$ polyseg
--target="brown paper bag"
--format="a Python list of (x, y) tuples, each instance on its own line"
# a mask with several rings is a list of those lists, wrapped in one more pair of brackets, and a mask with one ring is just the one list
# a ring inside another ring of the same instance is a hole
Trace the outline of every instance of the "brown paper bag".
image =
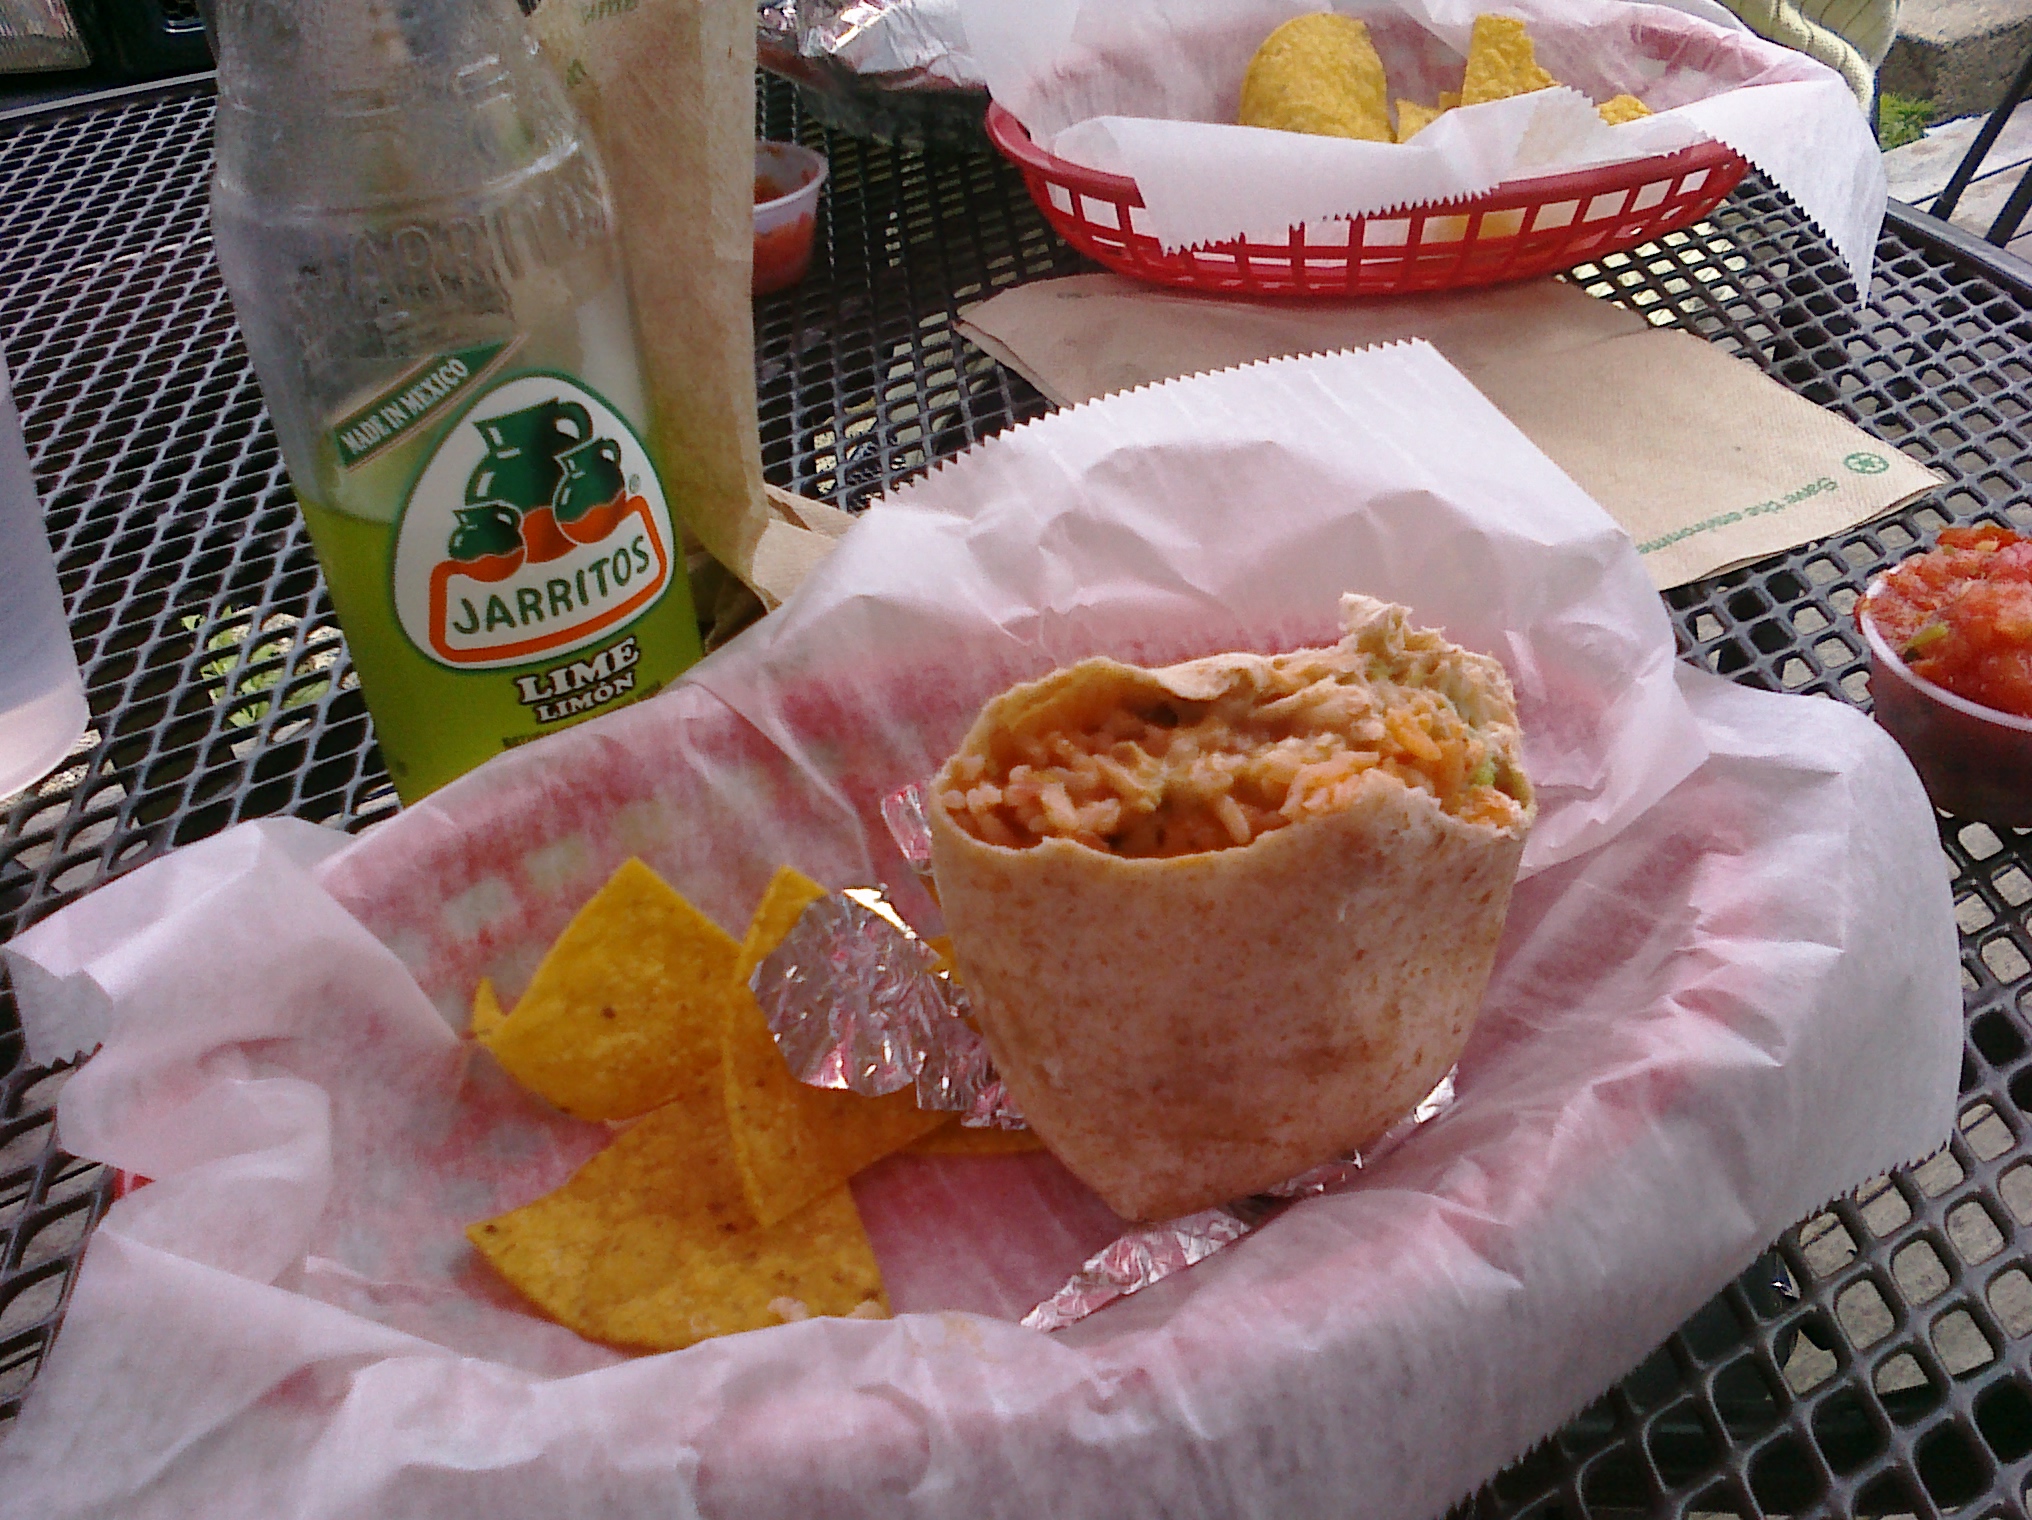
[(649, 444), (674, 508), (711, 556), (753, 586), (754, 556), (770, 518), (763, 491), (756, 406), (751, 281), (753, 236), (754, 16), (751, 0), (544, 0), (530, 24), (601, 150), (616, 206), (652, 415)]

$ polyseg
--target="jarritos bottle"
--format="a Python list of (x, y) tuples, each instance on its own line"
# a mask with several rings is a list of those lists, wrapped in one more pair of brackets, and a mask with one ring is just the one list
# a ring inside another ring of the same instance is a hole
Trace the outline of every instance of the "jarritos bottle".
[(217, 254), (399, 796), (410, 802), (498, 752), (654, 693), (701, 653), (675, 524), (642, 432), (648, 417), (605, 176), (561, 89), (531, 45), (513, 0), (216, 0), (210, 16), (220, 69), (213, 207)]

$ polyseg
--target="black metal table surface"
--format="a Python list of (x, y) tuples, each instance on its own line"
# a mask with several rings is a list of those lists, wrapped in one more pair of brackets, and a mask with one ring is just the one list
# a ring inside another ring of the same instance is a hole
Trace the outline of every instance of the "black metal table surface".
[[(284, 813), (358, 830), (397, 807), (210, 252), (205, 206), (211, 99), (187, 91), (0, 122), (0, 338), (22, 410), (94, 718), (84, 741), (54, 777), (6, 802), (0, 845), (0, 938), (120, 872), (246, 817)], [(1474, 1516), (1885, 1514), (2025, 1515), (2032, 1457), (2032, 836), (1942, 818), (1941, 839), (1960, 924), (1967, 1027), (1960, 1126), (1947, 1151), (1816, 1213), (1576, 1420), (1461, 1507)], [(1867, 704), (1864, 648), (1846, 617), (1866, 577), (1952, 523), (1985, 518), (2032, 530), (2032, 283), (1980, 242), (1894, 207), (1867, 309), (1857, 311), (1833, 252), (1783, 198), (1751, 180), (1706, 225), (1571, 275), (1588, 290), (1709, 338), (1949, 477), (1937, 494), (1864, 527), (1667, 596), (1685, 657), (1752, 685)], [(771, 137), (802, 136), (832, 157), (819, 263), (803, 287), (756, 306), (764, 468), (775, 483), (852, 508), (971, 441), (1046, 410), (1035, 391), (954, 336), (957, 310), (1004, 287), (1085, 267), (1042, 223), (1011, 169), (986, 155), (932, 157), (826, 134), (772, 83), (758, 107)], [(77, 1260), (111, 1193), (106, 1170), (55, 1148), (53, 1110), (67, 1072), (28, 1067), (10, 995), (0, 1003), (0, 1441), (58, 1328)]]

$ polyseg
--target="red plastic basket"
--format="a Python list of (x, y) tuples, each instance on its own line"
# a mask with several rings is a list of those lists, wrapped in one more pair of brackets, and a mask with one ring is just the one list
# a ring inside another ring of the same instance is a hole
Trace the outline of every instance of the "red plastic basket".
[(1071, 164), (1038, 148), (1016, 117), (993, 103), (986, 117), (990, 138), (1021, 170), (1031, 194), (1050, 223), (1075, 248), (1113, 271), (1155, 283), (1221, 293), (1289, 297), (1381, 296), (1482, 286), (1550, 273), (1636, 246), (1692, 224), (1710, 213), (1741, 180), (1749, 164), (1727, 145), (1707, 141), (1666, 156), (1505, 183), (1484, 194), (1410, 210), (1292, 229), (1283, 244), (1236, 240), (1168, 253), (1141, 225), (1144, 203), (1136, 181)]

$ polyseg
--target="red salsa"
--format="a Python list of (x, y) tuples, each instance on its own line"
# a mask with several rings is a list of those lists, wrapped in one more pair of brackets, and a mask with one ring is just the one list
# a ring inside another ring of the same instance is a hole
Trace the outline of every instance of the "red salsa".
[(1882, 577), (1859, 609), (1914, 674), (1984, 707), (2032, 718), (2032, 541), (2006, 529), (1984, 525), (1942, 530), (1936, 549), (1907, 560)]

